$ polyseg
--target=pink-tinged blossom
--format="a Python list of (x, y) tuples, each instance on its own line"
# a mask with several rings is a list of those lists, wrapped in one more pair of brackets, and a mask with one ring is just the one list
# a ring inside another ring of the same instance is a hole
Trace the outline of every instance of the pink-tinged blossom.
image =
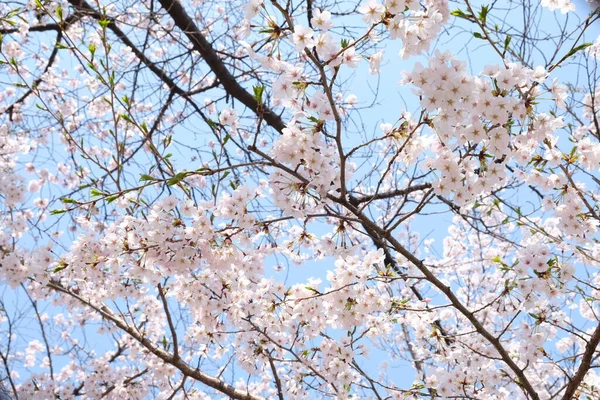
[(380, 50), (374, 54), (369, 57), (369, 73), (373, 75), (375, 75), (379, 74), (380, 70), (381, 63), (383, 58), (383, 51)]
[(558, 79), (554, 78), (552, 85), (550, 90), (554, 98), (558, 108), (561, 109), (567, 108), (566, 107), (565, 99), (568, 97), (568, 91), (566, 86), (559, 84)]
[(540, 4), (544, 7), (548, 8), (550, 11), (554, 11), (558, 9), (560, 10), (562, 14), (565, 14), (576, 9), (575, 4), (569, 0), (541, 0)]
[(360, 55), (356, 54), (356, 51), (354, 46), (350, 46), (345, 49), (344, 50), (342, 54), (342, 59), (344, 64), (347, 65), (352, 68), (356, 68), (358, 64), (361, 60), (362, 59)]
[(407, 2), (404, 0), (385, 0), (385, 5), (392, 14), (396, 14), (404, 12), (407, 5)]
[(381, 21), (382, 15), (385, 11), (385, 7), (376, 0), (370, 0), (359, 7), (359, 11), (363, 16), (363, 21), (368, 24), (372, 24)]
[(261, 9), (263, 5), (263, 0), (251, 0), (247, 2), (246, 2), (243, 7), (244, 13), (246, 19), (250, 20), (257, 16)]
[(296, 25), (294, 29), (293, 37), (293, 41), (295, 45), (296, 51), (301, 52), (305, 48), (314, 46), (313, 34), (314, 32), (311, 28), (300, 25)]
[(315, 9), (313, 12), (313, 17), (311, 20), (312, 26), (323, 31), (327, 31), (333, 27), (333, 23), (331, 20), (331, 12), (326, 10), (322, 11), (321, 9)]

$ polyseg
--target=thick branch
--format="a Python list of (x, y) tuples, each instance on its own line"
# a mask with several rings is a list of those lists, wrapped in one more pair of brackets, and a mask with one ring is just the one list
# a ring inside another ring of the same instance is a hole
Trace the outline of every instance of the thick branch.
[[(163, 70), (160, 68), (141, 51), (137, 47), (121, 29), (116, 24), (112, 19), (106, 27), (111, 30), (123, 44), (130, 48), (137, 58), (152, 72), (174, 93), (183, 97), (187, 98), (190, 93), (185, 91), (177, 85), (173, 79)], [(97, 11), (84, 0), (69, 0), (69, 3), (79, 11), (100, 21), (106, 17)], [(213, 87), (213, 85), (204, 88), (201, 90), (207, 90)]]
[(486, 339), (496, 350), (504, 361), (517, 377), (517, 383), (521, 385), (530, 398), (536, 400), (540, 400), (539, 396), (525, 375), (523, 370), (515, 363), (501, 343), (499, 339), (492, 335), (466, 306), (456, 297), (451, 288), (438, 279), (432, 271), (419, 259), (411, 252), (402, 245), (390, 232), (384, 230), (372, 221), (353, 205), (345, 201), (341, 202), (362, 221), (364, 227), (368, 227), (375, 232), (383, 239), (387, 240), (395, 250), (403, 256), (423, 273), (427, 280), (430, 282), (448, 298), (454, 307), (471, 323), (478, 333)]
[(180, 358), (176, 358), (168, 352), (161, 349), (153, 343), (147, 338), (140, 334), (135, 328), (130, 326), (120, 318), (113, 314), (111, 310), (104, 306), (99, 306), (92, 303), (65, 288), (57, 283), (50, 283), (48, 286), (53, 289), (66, 294), (75, 298), (82, 303), (90, 307), (100, 314), (104, 318), (110, 321), (137, 341), (149, 351), (156, 356), (179, 370), (183, 375), (188, 376), (234, 399), (247, 400), (263, 400), (262, 397), (253, 395), (245, 391), (239, 390), (223, 381), (191, 367)]
[(586, 344), (584, 353), (582, 358), (581, 363), (574, 376), (571, 378), (569, 383), (561, 400), (572, 400), (576, 391), (583, 380), (591, 365), (591, 361), (598, 345), (600, 342), (600, 323), (594, 331), (591, 338)]
[(159, 0), (162, 6), (174, 20), (175, 24), (188, 38), (193, 46), (193, 49), (199, 52), (218, 79), (227, 93), (242, 103), (256, 114), (261, 116), (268, 124), (279, 132), (280, 132), (286, 127), (281, 118), (263, 104), (258, 103), (254, 97), (240, 85), (227, 69), (225, 65), (211, 45), (202, 34), (200, 30), (186, 12), (181, 4), (175, 0)]
[(431, 183), (422, 183), (424, 184), (419, 184), (400, 189), (392, 190), (385, 192), (376, 193), (369, 195), (363, 195), (355, 198), (350, 201), (358, 204), (375, 200), (387, 199), (395, 197), (402, 196), (418, 191), (426, 190), (431, 188)]

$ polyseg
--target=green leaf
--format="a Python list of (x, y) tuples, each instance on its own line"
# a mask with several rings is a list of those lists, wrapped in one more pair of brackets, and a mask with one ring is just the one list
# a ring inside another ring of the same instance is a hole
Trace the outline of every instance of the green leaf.
[(458, 18), (469, 19), (470, 19), (471, 15), (466, 13), (459, 9), (457, 9), (453, 11), (452, 10), (451, 15), (456, 17)]
[(314, 288), (309, 286), (305, 286), (305, 290), (306, 289), (318, 295), (321, 294), (318, 290)]
[(119, 198), (119, 195), (117, 194), (115, 195), (109, 196), (105, 198), (106, 202), (110, 204), (111, 203), (115, 201), (115, 200)]
[(484, 37), (480, 34), (482, 33), (477, 32), (473, 32), (473, 36), (476, 38), (480, 39), (484, 39)]
[(155, 178), (147, 174), (141, 174), (140, 179), (138, 180), (143, 181), (151, 181), (155, 180)]
[(96, 197), (105, 195), (106, 194), (102, 192), (97, 189), (93, 188), (91, 190), (90, 188), (90, 193), (91, 197)]
[(223, 145), (224, 145), (230, 140), (231, 136), (228, 134), (227, 134), (224, 139), (223, 141)]
[(584, 43), (570, 50), (563, 58), (564, 59), (566, 59), (570, 57), (576, 53), (589, 47), (593, 45), (593, 43)]
[(57, 215), (62, 214), (68, 211), (64, 209), (60, 210), (52, 210), (50, 211), (50, 215)]
[(255, 99), (258, 103), (262, 103), (262, 99), (265, 88), (264, 86), (260, 85), (257, 85), (253, 86), (254, 97)]
[(349, 43), (348, 39), (341, 39), (341, 48), (344, 49), (348, 47)]
[(60, 199), (62, 203), (69, 204), (77, 204), (79, 203), (75, 200), (67, 197), (64, 197)]
[(170, 186), (176, 185), (184, 179), (188, 173), (187, 171), (183, 171), (185, 172), (180, 172), (178, 173), (167, 181), (167, 184)]
[(212, 120), (211, 119), (207, 119), (206, 121), (211, 128), (215, 130), (218, 130), (218, 127), (216, 123)]
[(102, 28), (105, 29), (107, 28), (111, 21), (107, 19), (101, 19), (103, 20), (99, 20), (99, 23)]
[(62, 21), (63, 19), (63, 12), (62, 7), (58, 6), (55, 12), (59, 20)]
[(52, 270), (52, 273), (56, 273), (61, 271), (67, 268), (68, 265), (61, 265), (57, 267)]
[(481, 11), (479, 13), (479, 18), (483, 26), (484, 25), (486, 24), (486, 20), (489, 9), (489, 6), (487, 5), (481, 7)]
[(504, 41), (504, 50), (505, 52), (508, 48), (512, 38), (511, 35), (507, 35)]
[(133, 124), (134, 122), (129, 115), (125, 114), (120, 114), (120, 118), (121, 118), (128, 122)]

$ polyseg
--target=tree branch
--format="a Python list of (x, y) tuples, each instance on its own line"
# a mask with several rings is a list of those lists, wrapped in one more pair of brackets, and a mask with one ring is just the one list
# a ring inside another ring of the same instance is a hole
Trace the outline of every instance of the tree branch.
[(187, 36), (193, 46), (193, 49), (199, 52), (218, 79), (227, 93), (238, 100), (255, 113), (260, 116), (272, 127), (281, 133), (285, 126), (283, 120), (276, 114), (263, 104), (257, 102), (257, 100), (236, 81), (211, 45), (203, 35), (192, 19), (188, 15), (181, 4), (175, 0), (159, 0), (163, 8), (167, 11), (174, 21), (176, 26)]

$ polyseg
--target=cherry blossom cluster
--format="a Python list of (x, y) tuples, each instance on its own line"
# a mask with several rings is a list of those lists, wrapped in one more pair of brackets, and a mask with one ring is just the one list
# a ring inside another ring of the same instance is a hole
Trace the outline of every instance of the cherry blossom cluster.
[(576, 8), (572, 1), (568, 0), (541, 0), (541, 5), (547, 8), (551, 11), (560, 10), (562, 14), (566, 14), (570, 11), (574, 11)]
[[(94, 231), (79, 236), (68, 253), (56, 258), (50, 246), (39, 248), (26, 263), (28, 275), (36, 278), (30, 285), (38, 297), (50, 295), (44, 283), (60, 285), (93, 306), (105, 309), (108, 300), (128, 299), (137, 323), (143, 324), (145, 338), (158, 344), (167, 333), (163, 306), (151, 288), (158, 288), (167, 298), (189, 310), (192, 320), (178, 344), (188, 360), (208, 356), (216, 360), (228, 357), (235, 348), (236, 361), (250, 373), (261, 375), (261, 370), (269, 366), (269, 356), (281, 360), (293, 357), (280, 365), (287, 395), (291, 398), (303, 398), (308, 394), (301, 383), (307, 374), (319, 376), (323, 390), (341, 392), (340, 384), (349, 388), (362, 383), (364, 378), (353, 365), (354, 359), (367, 351), (358, 338), (391, 335), (404, 306), (411, 303), (386, 295), (385, 280), (374, 281), (377, 269), (383, 268), (383, 251), (336, 259), (334, 268), (326, 276), (330, 286), (322, 288), (320, 279), (309, 279), (307, 283), (287, 287), (280, 282), (263, 276), (265, 257), (274, 249), (248, 249), (260, 236), (251, 235), (255, 228), (253, 222), (243, 223), (246, 206), (257, 194), (242, 186), (215, 205), (208, 202), (198, 205), (188, 202), (181, 204), (173, 197), (158, 201), (145, 219), (124, 216), (107, 228), (99, 239)], [(105, 360), (113, 355), (109, 353), (90, 364), (90, 375), (75, 374), (71, 363), (62, 370), (60, 379), (51, 379), (48, 374), (36, 375), (37, 389), (27, 384), (19, 388), (22, 393), (41, 398), (49, 393), (66, 395), (82, 384), (88, 396), (101, 395), (111, 384), (97, 385), (93, 382), (111, 382), (117, 389), (111, 396), (127, 393), (132, 387), (119, 385), (121, 377), (134, 372), (120, 367), (108, 368)], [(355, 339), (334, 340), (319, 333), (349, 330), (353, 327), (361, 328)], [(267, 379), (251, 387), (260, 392), (269, 391), (271, 382)], [(129, 358), (139, 351), (146, 352), (140, 344), (129, 341)], [(64, 302), (56, 298), (73, 312), (81, 310), (83, 305), (70, 301)], [(208, 217), (210, 213), (220, 219), (222, 226), (214, 226)], [(82, 229), (93, 229), (94, 224), (79, 218)], [(36, 341), (27, 350), (29, 355), (40, 349)], [(320, 351), (314, 354), (314, 340), (319, 343)], [(182, 219), (172, 214), (175, 209), (181, 210)], [(153, 366), (153, 374), (159, 375), (160, 366)], [(226, 222), (231, 219), (237, 222), (235, 227)], [(397, 309), (389, 304), (404, 304)], [(402, 393), (398, 388), (391, 393)], [(428, 336), (424, 329), (423, 340)], [(236, 331), (248, 333), (229, 334)]]
[[(9, 84), (0, 91), (0, 276), (11, 289), (26, 291), (29, 303), (55, 307), (61, 312), (31, 312), (43, 329), (31, 340), (9, 335), (10, 382), (21, 398), (214, 398), (221, 395), (251, 398), (476, 398), (487, 399), (558, 398), (577, 378), (577, 368), (598, 332), (600, 195), (597, 188), (600, 153), (596, 89), (576, 98), (579, 89), (551, 76), (561, 63), (544, 68), (520, 64), (513, 44), (526, 36), (505, 40), (503, 54), (485, 21), (485, 12), (455, 22), (483, 31), (478, 40), (495, 48), (500, 62), (473, 76), (467, 63), (439, 50), (404, 76), (421, 108), (412, 115), (402, 109), (384, 118), (360, 111), (364, 93), (353, 94), (348, 83), (380, 73), (389, 40), (401, 39), (401, 59), (429, 52), (451, 17), (447, 0), (369, 0), (356, 5), (315, 3), (310, 10), (276, 1), (214, 2), (161, 2), (72, 5), (68, 2), (31, 2), (16, 14), (0, 4), (0, 28), (4, 33), (0, 56)], [(599, 397), (600, 376), (592, 369), (582, 376), (574, 396)], [(99, 351), (80, 339), (91, 334), (109, 338), (114, 348)], [(541, 6), (565, 12), (574, 8), (570, 1), (541, 0)], [(0, 330), (18, 327), (5, 308), (0, 311)], [(397, 366), (413, 366), (412, 384), (397, 378)], [(382, 352), (389, 356), (377, 368), (367, 359)], [(211, 375), (214, 392), (199, 384)], [(43, 42), (59, 28), (58, 42)], [(588, 52), (597, 57), (597, 42)]]
[[(429, 164), (438, 171), (440, 177), (436, 184), (436, 192), (445, 196), (453, 193), (455, 202), (462, 205), (472, 202), (477, 196), (506, 182), (505, 162), (514, 158), (525, 165), (545, 138), (551, 138), (554, 131), (562, 126), (561, 118), (553, 118), (545, 114), (533, 115), (526, 106), (539, 92), (537, 84), (545, 79), (547, 73), (540, 69), (532, 70), (514, 63), (501, 67), (488, 66), (482, 73), (483, 77), (476, 77), (467, 73), (465, 63), (456, 59), (448, 52), (437, 52), (426, 67), (418, 63), (411, 73), (406, 73), (403, 83), (410, 83), (417, 86), (422, 106), (430, 113), (428, 125), (438, 137), (439, 142), (433, 150), (437, 155)], [(457, 145), (465, 146), (464, 156), (457, 155), (451, 147)], [(521, 130), (514, 133), (513, 125)], [(560, 88), (559, 99), (564, 98)], [(524, 130), (528, 123), (531, 129)]]
[(269, 181), (273, 191), (273, 198), (276, 204), (287, 213), (298, 216), (308, 213), (312, 213), (318, 210), (330, 191), (335, 191), (339, 178), (335, 149), (331, 146), (326, 146), (320, 133), (311, 129), (301, 128), (300, 124), (289, 124), (281, 136), (273, 145), (272, 152), (278, 161), (290, 167), (294, 172), (293, 174), (276, 170), (271, 175)]
[(423, 7), (418, 1), (410, 0), (386, 0), (383, 6), (375, 0), (370, 0), (358, 10), (364, 15), (363, 20), (368, 23), (378, 23), (383, 19), (383, 23), (387, 28), (391, 39), (402, 39), (403, 46), (400, 52), (401, 57), (406, 59), (413, 55), (417, 55), (429, 50), (431, 44), (440, 32), (450, 16), (450, 12), (447, 0), (429, 0), (424, 2)]

